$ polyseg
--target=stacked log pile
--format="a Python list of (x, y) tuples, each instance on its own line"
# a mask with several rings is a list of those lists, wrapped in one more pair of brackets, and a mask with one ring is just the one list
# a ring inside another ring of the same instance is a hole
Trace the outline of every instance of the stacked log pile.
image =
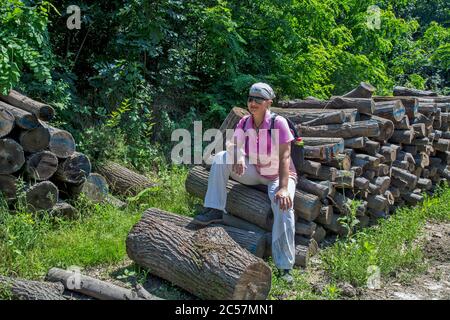
[[(317, 246), (328, 236), (345, 236), (350, 232), (342, 222), (341, 217), (353, 214), (359, 221), (357, 229), (377, 224), (378, 219), (388, 218), (400, 205), (414, 205), (423, 200), (423, 193), (432, 194), (436, 186), (450, 177), (450, 97), (438, 96), (432, 92), (396, 87), (392, 97), (373, 96), (374, 87), (362, 82), (359, 87), (344, 95), (333, 97), (326, 101), (310, 98), (303, 100), (281, 101), (272, 111), (293, 121), (304, 142), (304, 159), (300, 159), (297, 166), (298, 180), (294, 203), (294, 209), (298, 220), (296, 225), (297, 265), (305, 265), (309, 256), (317, 252)], [(269, 199), (263, 186), (246, 186), (230, 179), (228, 184), (227, 213), (223, 218), (223, 224), (267, 235), (266, 255), (270, 254), (270, 232), (273, 218)], [(187, 192), (202, 198), (205, 196), (208, 180), (208, 169), (198, 166), (191, 169), (186, 182)], [(248, 113), (244, 110), (236, 107), (230, 113), (221, 128), (222, 132), (226, 129), (233, 129), (241, 118)], [(298, 157), (297, 147), (293, 146), (291, 156)], [(354, 199), (359, 200), (355, 204), (351, 210), (350, 202)]]
[[(49, 124), (55, 113), (53, 108), (46, 104), (35, 101), (12, 89), (8, 96), (0, 96), (0, 191), (9, 203), (13, 204), (17, 199), (18, 193), (23, 191), (29, 211), (47, 210), (55, 215), (62, 215), (68, 217), (76, 217), (76, 210), (66, 201), (75, 198), (82, 193), (95, 202), (107, 201), (121, 207), (126, 204), (108, 194), (109, 189), (108, 182), (114, 182), (122, 177), (130, 180), (127, 190), (139, 191), (151, 184), (149, 180), (130, 171), (120, 174), (124, 167), (108, 165), (98, 167), (105, 177), (93, 172), (91, 161), (85, 154), (76, 151), (76, 144), (71, 134), (67, 131), (56, 128)], [(24, 181), (23, 190), (18, 190), (17, 186), (20, 179)], [(132, 188), (134, 183), (140, 187)], [(116, 191), (116, 184), (111, 187)], [(120, 195), (126, 193), (116, 192)]]

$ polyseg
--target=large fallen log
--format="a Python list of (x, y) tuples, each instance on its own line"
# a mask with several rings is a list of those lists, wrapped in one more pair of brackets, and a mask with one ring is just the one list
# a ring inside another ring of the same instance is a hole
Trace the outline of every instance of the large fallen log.
[(34, 100), (29, 98), (14, 90), (11, 90), (7, 96), (1, 95), (0, 99), (16, 107), (31, 113), (36, 116), (35, 117), (44, 121), (49, 121), (53, 118), (55, 113), (53, 108), (48, 105)]
[(126, 241), (127, 253), (130, 258), (139, 265), (149, 269), (154, 274), (182, 288), (203, 299), (266, 299), (271, 287), (271, 268), (261, 259), (256, 257), (241, 247), (220, 227), (214, 227), (191, 231), (160, 219), (146, 212), (129, 233)]
[[(270, 200), (266, 193), (262, 192), (250, 187), (234, 181), (230, 179), (227, 184), (227, 202), (225, 208), (227, 212), (254, 224), (266, 230), (270, 231), (272, 226), (271, 213), (272, 213)], [(189, 193), (203, 199), (207, 191), (209, 173), (205, 168), (198, 166), (191, 168), (185, 183), (187, 193)]]
[[(79, 272), (68, 271), (58, 268), (51, 268), (47, 274), (46, 279), (51, 282), (60, 283), (68, 290), (80, 293), (101, 300), (163, 300), (152, 295), (141, 287), (140, 291), (127, 289), (89, 276), (84, 275)], [(145, 299), (143, 294), (143, 292), (145, 292)]]
[(23, 150), (22, 146), (13, 140), (8, 138), (0, 139), (0, 174), (11, 174), (18, 171), (22, 167), (25, 162), (24, 150)]
[(97, 164), (95, 167), (96, 171), (104, 177), (107, 181), (110, 189), (113, 194), (120, 195), (135, 195), (145, 189), (156, 186), (156, 184), (146, 177), (131, 170), (123, 166), (113, 162), (109, 162), (102, 164)]
[(0, 275), (0, 286), (5, 296), (9, 296), (13, 299), (18, 300), (66, 300), (63, 295), (64, 287), (61, 283), (57, 283), (34, 281), (22, 279), (13, 278)]
[(0, 138), (2, 138), (6, 136), (10, 133), (13, 128), (15, 123), (15, 119), (13, 115), (6, 109), (3, 108), (1, 104), (0, 105)]
[[(243, 248), (258, 257), (263, 257), (265, 250), (265, 235), (266, 231), (260, 229), (253, 225), (257, 231), (246, 230), (241, 228), (242, 224), (238, 226), (232, 226), (225, 222), (230, 222), (235, 223), (237, 218), (229, 214), (225, 213), (224, 216), (228, 216), (223, 221), (224, 224), (219, 224), (217, 223), (209, 225), (208, 227), (222, 227), (231, 238)], [(146, 214), (150, 214), (162, 220), (176, 225), (176, 226), (186, 228), (187, 230), (194, 231), (198, 230), (204, 227), (196, 223), (192, 218), (172, 213), (158, 209), (153, 208), (146, 211)]]

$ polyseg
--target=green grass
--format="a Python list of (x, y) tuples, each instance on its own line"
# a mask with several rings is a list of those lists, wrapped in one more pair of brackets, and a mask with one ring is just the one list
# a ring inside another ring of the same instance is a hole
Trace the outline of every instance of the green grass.
[(390, 219), (381, 221), (376, 227), (367, 229), (349, 238), (339, 241), (321, 253), (323, 267), (335, 281), (345, 281), (357, 286), (365, 286), (370, 275), (368, 271), (369, 266), (376, 266), (380, 271), (381, 276), (393, 275), (402, 270), (407, 270), (410, 276), (424, 270), (421, 237), (425, 223), (430, 220), (443, 221), (450, 221), (450, 209), (448, 205), (450, 201), (450, 190), (447, 186), (439, 190), (433, 197), (426, 197), (423, 203), (413, 208), (406, 207), (398, 210)]
[(193, 215), (194, 211), (193, 206), (200, 201), (190, 197), (185, 191), (184, 184), (187, 174), (187, 169), (176, 167), (172, 170), (162, 173), (160, 183), (158, 187), (146, 190), (131, 200), (130, 205), (126, 210), (120, 210), (109, 205), (89, 203), (86, 199), (79, 199), (75, 204), (80, 213), (80, 218), (75, 220), (56, 219), (51, 217), (46, 213), (32, 214), (20, 208), (12, 214), (3, 203), (0, 207), (0, 274), (16, 276), (32, 279), (41, 278), (52, 267), (60, 267), (65, 268), (73, 265), (84, 267), (117, 263), (126, 258), (125, 239), (130, 229), (139, 219), (143, 211), (150, 207), (157, 207), (162, 209), (187, 215)]

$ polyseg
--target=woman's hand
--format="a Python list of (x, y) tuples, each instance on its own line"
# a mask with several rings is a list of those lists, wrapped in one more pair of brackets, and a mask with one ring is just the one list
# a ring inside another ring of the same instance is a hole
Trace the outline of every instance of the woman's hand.
[(233, 164), (232, 169), (232, 171), (238, 175), (239, 176), (240, 176), (244, 173), (246, 168), (244, 164), (240, 163), (236, 163), (238, 164)]
[(278, 203), (281, 210), (285, 211), (291, 208), (293, 204), (292, 203), (291, 198), (287, 189), (288, 188), (280, 188), (275, 195), (275, 199), (276, 203)]

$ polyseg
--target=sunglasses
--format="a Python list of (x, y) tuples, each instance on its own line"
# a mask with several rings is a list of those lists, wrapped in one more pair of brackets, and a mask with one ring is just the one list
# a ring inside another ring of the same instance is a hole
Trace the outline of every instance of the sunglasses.
[(260, 97), (249, 96), (247, 102), (250, 103), (253, 101), (258, 104), (262, 104), (265, 101), (269, 99), (265, 99)]

